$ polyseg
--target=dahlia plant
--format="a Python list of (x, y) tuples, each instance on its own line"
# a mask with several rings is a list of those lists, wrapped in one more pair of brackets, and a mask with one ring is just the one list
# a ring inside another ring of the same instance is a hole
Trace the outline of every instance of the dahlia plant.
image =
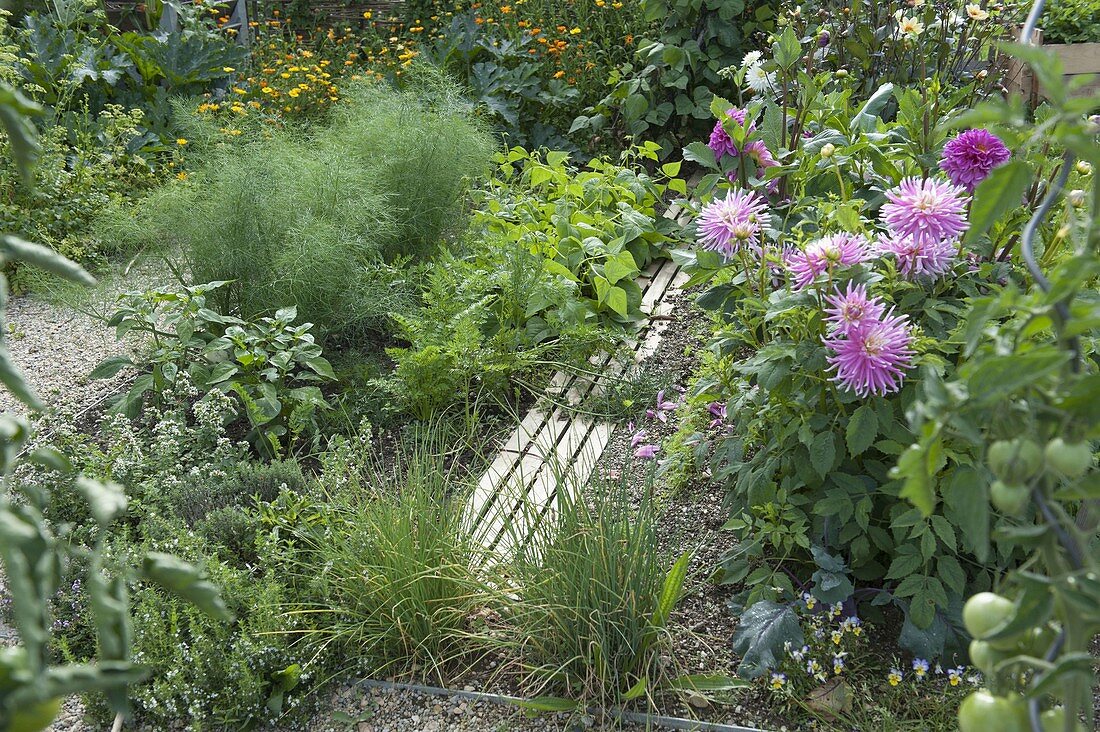
[[(884, 87), (856, 103), (850, 79), (815, 69), (815, 44), (791, 42), (785, 31), (773, 45), (770, 58), (750, 55), (732, 77), (743, 84), (754, 65), (774, 76), (741, 93), (741, 105), (717, 97), (711, 107), (717, 121), (709, 139), (689, 144), (683, 156), (705, 170), (686, 207), (697, 215), (688, 233), (696, 245), (673, 254), (692, 274), (691, 284), (708, 286), (697, 302), (715, 315), (715, 333), (703, 371), (686, 396), (688, 414), (718, 405), (725, 416), (718, 427), (707, 427), (707, 414), (685, 420), (681, 433), (657, 455), (662, 470), (674, 477), (698, 468), (726, 489), (738, 545), (722, 560), (718, 579), (742, 587), (734, 604), (749, 637), (767, 627), (784, 629), (788, 602), (806, 592), (869, 618), (891, 607), (901, 615), (901, 645), (920, 658), (940, 659), (966, 646), (960, 611), (964, 597), (1022, 557), (1021, 549), (991, 546), (989, 536), (1011, 519), (999, 512), (976, 512), (967, 458), (933, 450), (926, 455), (940, 500), (911, 509), (903, 501), (917, 490), (909, 462), (894, 468), (920, 434), (909, 431), (910, 406), (929, 380), (955, 374), (965, 357), (962, 333), (984, 324), (962, 318), (972, 300), (1026, 278), (1016, 247), (1020, 228), (1058, 170), (1047, 152), (999, 121), (992, 125), (975, 114), (951, 117), (974, 98), (974, 85), (954, 86), (931, 80), (924, 89)], [(1049, 224), (1039, 258), (1051, 263), (1066, 255), (1066, 227), (1076, 226), (1072, 205)], [(741, 649), (744, 673), (764, 673), (771, 655), (754, 646)], [(783, 91), (784, 73), (799, 83)]]

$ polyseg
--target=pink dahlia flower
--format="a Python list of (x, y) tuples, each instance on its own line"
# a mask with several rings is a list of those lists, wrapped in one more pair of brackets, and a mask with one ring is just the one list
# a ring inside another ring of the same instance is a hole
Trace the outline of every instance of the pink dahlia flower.
[[(739, 155), (739, 151), (732, 139), (723, 126), (723, 119), (719, 119), (716, 123), (709, 138), (708, 145), (714, 153), (716, 160), (720, 160), (723, 156), (728, 154), (734, 156)], [(745, 109), (731, 108), (725, 113), (725, 117), (735, 120), (740, 125), (744, 126), (746, 115)]]
[(992, 170), (1008, 161), (1011, 156), (1010, 151), (998, 137), (984, 129), (971, 129), (961, 133), (945, 145), (939, 167), (945, 172), (952, 183), (963, 188), (969, 192), (973, 192), (977, 185), (989, 175)]
[(953, 184), (934, 179), (919, 179), (912, 177), (903, 180), (900, 185), (886, 192), (887, 202), (881, 208), (880, 217), (891, 234), (898, 237), (909, 236), (921, 243), (948, 241), (956, 239), (969, 227), (966, 214), (966, 206), (969, 200), (964, 189)]
[(801, 250), (790, 250), (785, 257), (785, 264), (792, 277), (794, 290), (801, 290), (813, 283), (818, 276), (839, 266), (849, 266), (866, 260), (869, 256), (868, 242), (862, 235), (837, 234), (813, 241)]
[(906, 316), (894, 316), (891, 311), (880, 319), (868, 321), (844, 335), (825, 340), (825, 344), (832, 352), (827, 358), (830, 370), (835, 372), (832, 380), (840, 384), (845, 390), (852, 391), (863, 397), (872, 394), (882, 395), (899, 390), (905, 375), (904, 370), (912, 365), (912, 340)]
[(756, 193), (735, 189), (728, 192), (725, 198), (717, 198), (703, 208), (698, 221), (698, 242), (705, 249), (718, 252), (729, 259), (743, 247), (754, 249), (759, 247), (759, 234), (767, 206), (766, 201)]
[(944, 274), (952, 268), (957, 254), (957, 246), (949, 241), (937, 240), (922, 242), (911, 236), (883, 236), (879, 238), (875, 248), (879, 254), (894, 255), (899, 273), (911, 280), (924, 276), (935, 278)]
[(825, 298), (830, 307), (825, 309), (826, 319), (833, 333), (847, 337), (855, 330), (871, 322), (878, 321), (885, 311), (882, 301), (873, 296), (868, 296), (865, 285), (849, 282), (846, 291), (836, 289), (834, 294)]
[(780, 165), (774, 158), (762, 140), (757, 140), (746, 143), (744, 150), (745, 155), (749, 157), (755, 161), (758, 167), (758, 176), (762, 175), (762, 171), (768, 168)]

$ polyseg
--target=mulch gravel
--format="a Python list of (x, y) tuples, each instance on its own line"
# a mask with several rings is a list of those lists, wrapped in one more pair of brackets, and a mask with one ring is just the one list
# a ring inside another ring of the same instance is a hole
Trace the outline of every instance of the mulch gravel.
[[(77, 410), (97, 404), (120, 389), (132, 375), (124, 372), (106, 380), (89, 380), (88, 375), (103, 359), (128, 352), (127, 346), (116, 339), (113, 329), (106, 327), (102, 321), (64, 306), (34, 297), (18, 297), (8, 303), (6, 341), (12, 359), (22, 370), (29, 385), (48, 406)], [(4, 390), (0, 390), (0, 411), (10, 411), (26, 416), (29, 410)]]

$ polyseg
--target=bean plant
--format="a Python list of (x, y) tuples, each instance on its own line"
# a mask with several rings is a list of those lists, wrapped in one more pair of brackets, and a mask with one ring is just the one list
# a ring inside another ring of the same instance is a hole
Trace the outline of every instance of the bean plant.
[(171, 397), (184, 378), (204, 393), (213, 389), (235, 395), (250, 426), (248, 439), (261, 454), (276, 455), (289, 448), (299, 437), (316, 433), (315, 412), (328, 406), (318, 385), (335, 379), (332, 369), (310, 331), (312, 324), (291, 325), (297, 316), (295, 307), (280, 308), (274, 316), (248, 321), (218, 313), (207, 306), (207, 294), (229, 283), (218, 281), (171, 291), (122, 294), (119, 299), (119, 308), (108, 321), (120, 338), (132, 333), (147, 335), (152, 347), (139, 363), (127, 356), (115, 356), (101, 363), (92, 373), (93, 378), (111, 377), (127, 366), (137, 366), (143, 371), (115, 407), (133, 418), (139, 415), (147, 394), (159, 402)]

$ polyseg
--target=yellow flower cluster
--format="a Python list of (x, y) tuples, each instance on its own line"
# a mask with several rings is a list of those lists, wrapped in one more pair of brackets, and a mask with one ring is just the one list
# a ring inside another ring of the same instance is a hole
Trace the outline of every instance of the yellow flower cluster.
[[(340, 99), (340, 84), (364, 78), (400, 77), (426, 47), (443, 38), (456, 14), (469, 12), (477, 26), (492, 30), (490, 37), (527, 45), (527, 55), (545, 65), (544, 78), (561, 80), (571, 85), (604, 84), (610, 64), (619, 62), (598, 49), (612, 47), (629, 56), (634, 36), (627, 31), (633, 27), (620, 0), (570, 0), (567, 10), (541, 0), (483, 0), (476, 2), (436, 0), (426, 9), (426, 16), (407, 23), (394, 16), (383, 17), (373, 10), (364, 10), (360, 27), (299, 29), (297, 22), (273, 10), (273, 17), (252, 23), (261, 42), (254, 44), (251, 75), (236, 77), (228, 95), (203, 100), (196, 110), (203, 115), (247, 115), (256, 111), (274, 120), (286, 116), (310, 116), (323, 113)], [(576, 18), (587, 18), (585, 27), (574, 23)]]

